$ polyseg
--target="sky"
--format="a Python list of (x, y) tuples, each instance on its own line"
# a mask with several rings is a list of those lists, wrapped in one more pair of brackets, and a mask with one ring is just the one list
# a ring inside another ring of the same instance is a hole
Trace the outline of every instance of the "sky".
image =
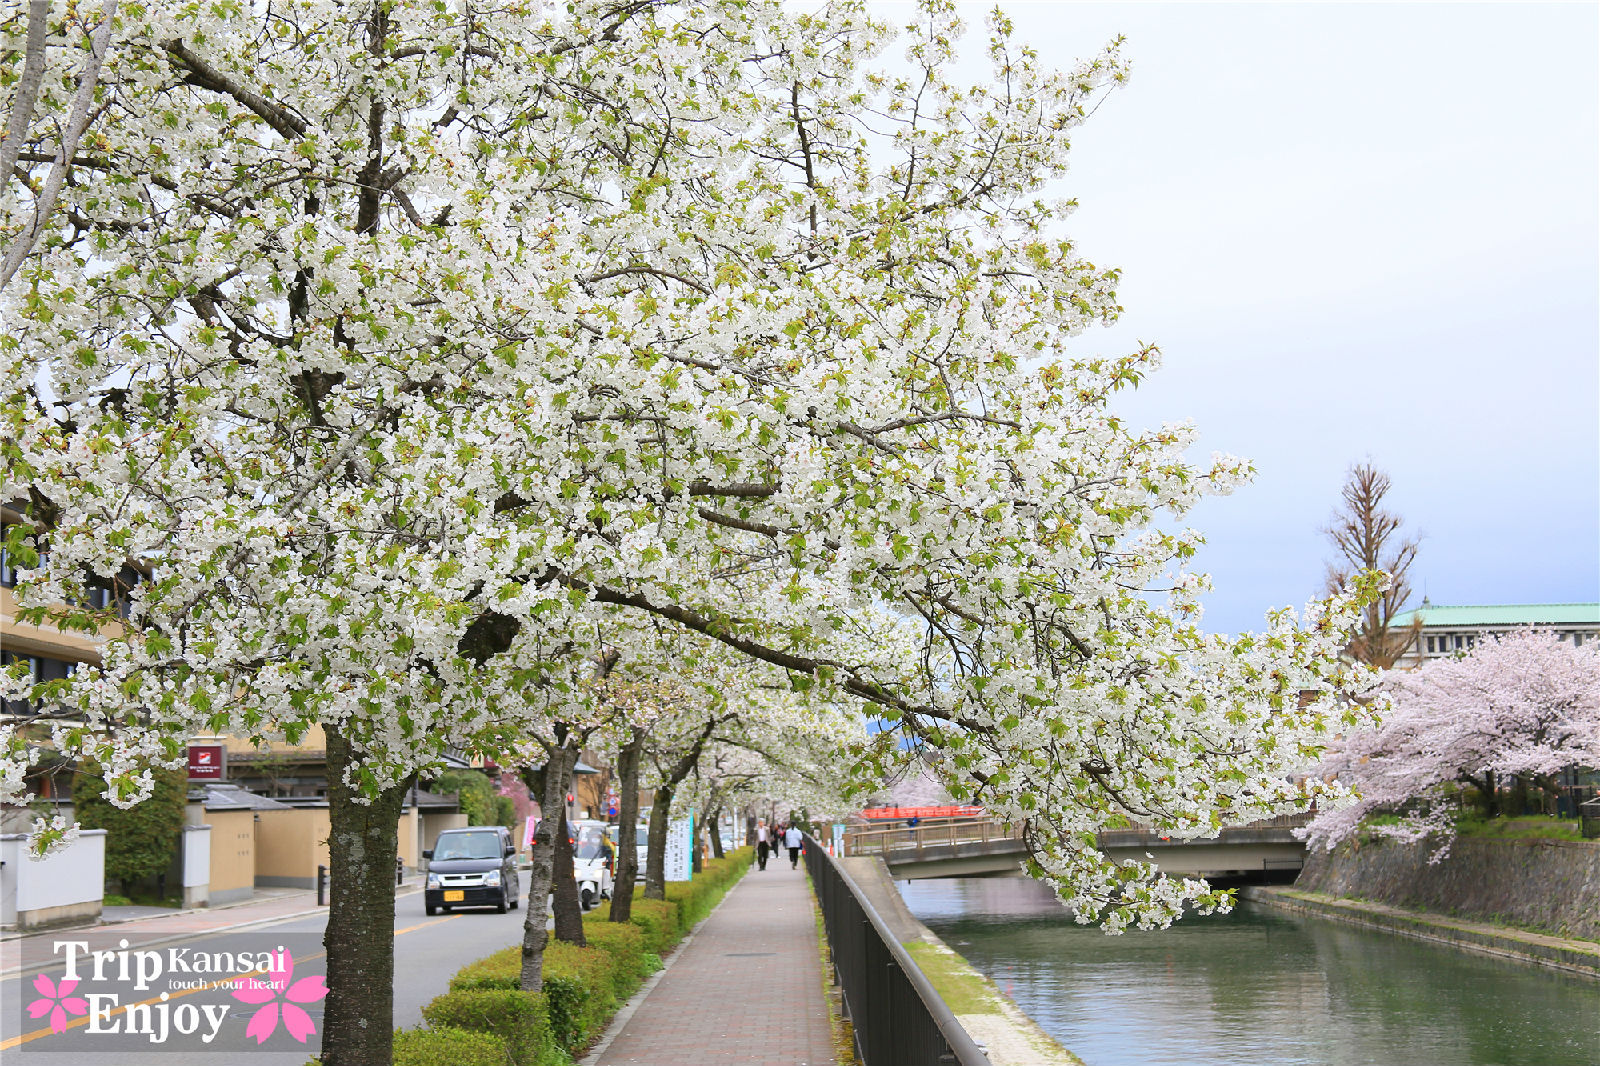
[[(1262, 628), (1265, 610), (1319, 595), (1331, 548), (1322, 536), (1350, 464), (1370, 460), (1394, 479), (1388, 503), (1423, 540), (1411, 583), (1435, 605), (1600, 601), (1600, 59), (1600, 6), (1589, 4), (1005, 4), (1020, 39), (1063, 67), (1123, 33), (1133, 75), (1074, 136), (1072, 169), (1059, 190), (1081, 204), (1063, 230), (1094, 263), (1123, 268), (1121, 321), (1075, 339), (1075, 352), (1125, 352), (1148, 340), (1161, 346), (1166, 364), (1119, 408), (1139, 426), (1190, 418), (1200, 429), (1199, 457), (1217, 450), (1252, 458), (1259, 476), (1233, 496), (1206, 501), (1184, 520), (1208, 536), (1197, 566), (1214, 577), (1205, 626), (1228, 633)], [(962, 70), (980, 78), (984, 4), (962, 6), (970, 28)], [(911, 15), (905, 4), (875, 4), (878, 14)]]

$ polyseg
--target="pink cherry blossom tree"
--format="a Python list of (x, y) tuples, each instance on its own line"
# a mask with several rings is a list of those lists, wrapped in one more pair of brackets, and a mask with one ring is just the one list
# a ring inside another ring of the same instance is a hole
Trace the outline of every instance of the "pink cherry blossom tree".
[(1559, 771), (1571, 765), (1600, 766), (1600, 650), (1568, 644), (1549, 631), (1526, 630), (1484, 639), (1465, 657), (1432, 661), (1412, 672), (1390, 672), (1383, 683), (1392, 705), (1379, 725), (1352, 731), (1320, 767), (1322, 774), (1335, 774), (1361, 794), (1359, 803), (1319, 815), (1306, 830), (1312, 845), (1332, 848), (1355, 833), (1367, 817), (1378, 811), (1406, 806), (1397, 824), (1368, 826), (1371, 831), (1410, 842), (1432, 835), (1442, 842), (1431, 861), (1445, 857), (1454, 833), (1451, 802), (1463, 787), (1477, 794), (1491, 814), (1496, 810), (1496, 792), (1510, 778), (1521, 776), (1548, 788)]

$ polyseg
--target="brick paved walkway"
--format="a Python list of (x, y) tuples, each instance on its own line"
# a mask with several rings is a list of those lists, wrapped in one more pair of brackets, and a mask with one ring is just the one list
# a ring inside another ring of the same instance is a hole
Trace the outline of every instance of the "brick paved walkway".
[(833, 1066), (829, 1020), (823, 996), (816, 930), (804, 870), (790, 870), (785, 857), (769, 861), (766, 871), (752, 868), (675, 958), (604, 1050), (584, 1061), (599, 1066), (700, 1066), (711, 1063), (737, 1063), (743, 1066)]

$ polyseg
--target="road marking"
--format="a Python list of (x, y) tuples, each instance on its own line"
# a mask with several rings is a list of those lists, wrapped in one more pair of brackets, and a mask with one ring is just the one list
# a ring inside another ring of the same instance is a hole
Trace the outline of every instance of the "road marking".
[(453, 914), (442, 918), (438, 918), (401, 929), (395, 931), (394, 935), (397, 936), (420, 929), (440, 924), (454, 919), (461, 916)]
[[(209, 991), (234, 981), (264, 975), (270, 971), (263, 969), (258, 969), (247, 973), (232, 975), (200, 988), (186, 989), (166, 994), (167, 1002), (198, 992)], [(7, 1050), (54, 1033), (47, 1027), (15, 1037), (0, 1044), (0, 1051)], [(460, 915), (451, 915), (393, 931), (393, 936), (397, 936), (452, 920)], [(163, 1001), (159, 995), (133, 1004), (119, 1006), (102, 1015), (107, 1019), (126, 1012), (130, 1007), (152, 1005)], [(68, 1022), (65, 1028), (70, 1029), (87, 1025), (90, 1017), (86, 1016)], [(326, 957), (326, 951), (295, 959), (296, 964)]]

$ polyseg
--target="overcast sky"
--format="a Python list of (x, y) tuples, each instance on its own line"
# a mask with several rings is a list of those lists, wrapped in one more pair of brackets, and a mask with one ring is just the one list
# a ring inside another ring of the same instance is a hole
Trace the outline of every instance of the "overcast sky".
[[(1121, 408), (1140, 424), (1193, 418), (1202, 432), (1202, 455), (1216, 449), (1253, 458), (1260, 474), (1249, 488), (1199, 507), (1189, 521), (1209, 536), (1199, 564), (1216, 580), (1205, 623), (1226, 632), (1260, 627), (1267, 607), (1301, 602), (1319, 591), (1329, 549), (1321, 536), (1349, 464), (1368, 457), (1393, 476), (1392, 505), (1424, 539), (1412, 583), (1436, 605), (1600, 601), (1600, 18), (1596, 4), (1077, 4), (1037, 2), (1005, 5), (1021, 37), (1064, 66), (1121, 32), (1134, 75), (1074, 137), (1073, 170), (1061, 190), (1081, 203), (1067, 230), (1092, 261), (1124, 268), (1122, 322), (1077, 339), (1083, 351), (1128, 351), (1142, 339), (1160, 344), (1167, 363)], [(986, 4), (963, 9), (973, 31), (965, 49), (977, 57)], [(882, 4), (882, 14), (910, 14), (909, 6)]]

